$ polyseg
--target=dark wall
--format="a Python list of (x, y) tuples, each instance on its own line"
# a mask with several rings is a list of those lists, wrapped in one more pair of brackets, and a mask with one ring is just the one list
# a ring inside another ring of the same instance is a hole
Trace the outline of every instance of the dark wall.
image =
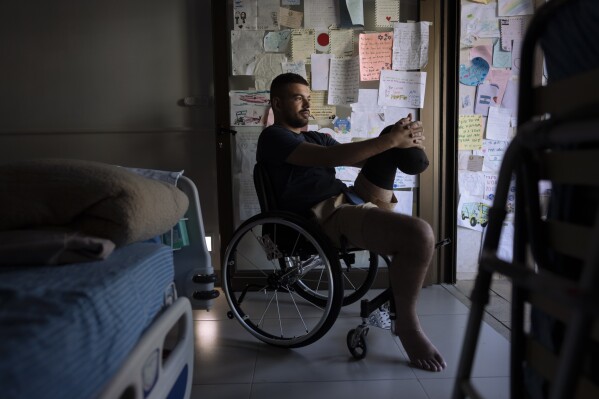
[[(218, 242), (214, 113), (213, 104), (210, 2), (203, 0), (53, 0), (22, 0), (0, 3), (0, 162), (39, 157), (61, 157), (87, 159), (130, 166), (176, 170), (185, 169), (187, 175), (195, 181), (200, 193), (206, 230)], [(192, 108), (181, 106), (181, 99), (194, 96), (198, 105)]]

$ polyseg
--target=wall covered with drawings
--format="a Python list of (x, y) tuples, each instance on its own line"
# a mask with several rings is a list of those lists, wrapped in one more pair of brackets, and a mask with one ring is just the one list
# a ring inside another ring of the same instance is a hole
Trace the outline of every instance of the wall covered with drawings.
[[(462, 0), (459, 65), (459, 87), (458, 160), (457, 259), (457, 279), (474, 279), (478, 268), (478, 258), (488, 217), (488, 210), (493, 200), (497, 178), (503, 155), (517, 129), (517, 107), (521, 41), (529, 20), (534, 12), (534, 0)], [(503, 228), (499, 255), (509, 260), (512, 255), (511, 248), (513, 237), (513, 195), (511, 195), (506, 207), (509, 213)], [(548, 195), (548, 188), (544, 188), (541, 194)], [(511, 193), (515, 190), (512, 184)]]
[[(295, 72), (306, 78), (310, 85), (312, 120), (308, 128), (329, 133), (340, 143), (377, 136), (384, 127), (411, 113), (416, 120), (423, 105), (426, 74), (418, 70), (426, 64), (429, 39), (429, 22), (418, 22), (418, 2), (393, 0), (229, 0), (231, 45), (230, 98), (231, 124), (236, 131), (233, 162), (234, 208), (240, 210), (235, 217), (237, 224), (259, 212), (259, 207), (253, 189), (252, 174), (257, 138), (263, 127), (270, 123), (268, 102), (270, 83), (274, 77), (283, 72)], [(417, 199), (419, 178), (398, 172), (394, 185), (400, 203), (396, 211), (416, 215), (413, 205)], [(358, 171), (352, 168), (338, 168), (338, 177), (351, 185)]]

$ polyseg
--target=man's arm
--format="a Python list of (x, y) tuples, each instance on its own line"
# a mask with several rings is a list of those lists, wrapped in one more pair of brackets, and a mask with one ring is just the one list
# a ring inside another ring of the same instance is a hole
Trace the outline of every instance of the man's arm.
[(402, 119), (396, 123), (389, 133), (378, 137), (362, 141), (340, 144), (328, 147), (306, 142), (300, 144), (291, 152), (286, 161), (292, 164), (302, 166), (319, 166), (324, 167), (347, 166), (362, 166), (366, 159), (392, 148), (403, 148), (416, 147), (424, 149), (422, 142), (424, 139), (421, 125), (410, 126)]

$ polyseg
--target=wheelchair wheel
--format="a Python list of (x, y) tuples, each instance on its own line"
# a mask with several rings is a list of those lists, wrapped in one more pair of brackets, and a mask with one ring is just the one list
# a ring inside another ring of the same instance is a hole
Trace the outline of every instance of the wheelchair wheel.
[[(233, 316), (256, 338), (271, 345), (290, 348), (304, 346), (314, 342), (324, 335), (331, 327), (339, 314), (343, 297), (340, 263), (335, 251), (331, 250), (325, 237), (300, 217), (282, 212), (269, 212), (257, 215), (243, 223), (235, 232), (224, 256), (222, 285)], [(297, 291), (308, 287), (322, 294), (322, 303), (318, 305), (302, 297)]]
[[(353, 250), (348, 254), (352, 259), (351, 263), (348, 259), (343, 259), (342, 267), (342, 278), (344, 290), (344, 294), (342, 306), (351, 304), (362, 298), (368, 291), (371, 287), (376, 277), (379, 262), (379, 258), (377, 254), (364, 250)], [(326, 300), (326, 296), (318, 291), (305, 286), (300, 283), (297, 289), (299, 295), (321, 307)]]
[(368, 328), (360, 327), (356, 329), (351, 329), (348, 333), (346, 339), (348, 348), (350, 352), (355, 359), (360, 360), (365, 358), (367, 353), (367, 346), (365, 338), (368, 332)]

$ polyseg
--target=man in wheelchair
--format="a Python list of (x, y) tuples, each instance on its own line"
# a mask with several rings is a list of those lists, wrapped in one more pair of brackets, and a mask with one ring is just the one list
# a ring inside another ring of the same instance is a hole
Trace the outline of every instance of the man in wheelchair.
[[(310, 90), (307, 81), (298, 74), (286, 73), (275, 78), (272, 83), (270, 95), (275, 124), (264, 129), (258, 140), (257, 161), (265, 167), (272, 184), (279, 207), (284, 210), (315, 218), (325, 233), (337, 247), (341, 247), (343, 239), (354, 246), (392, 257), (389, 273), (397, 319), (391, 330), (400, 340), (414, 366), (431, 371), (442, 371), (446, 366), (444, 359), (422, 330), (415, 308), (416, 301), (432, 257), (435, 242), (432, 228), (424, 220), (393, 212), (396, 200), (392, 190), (396, 168), (410, 174), (418, 174), (427, 168), (428, 161), (423, 150), (424, 137), (421, 122), (412, 121), (411, 115), (384, 129), (379, 137), (363, 141), (341, 144), (326, 134), (304, 130), (310, 118)], [(335, 177), (335, 166), (356, 166), (362, 168), (352, 188), (347, 187)]]

